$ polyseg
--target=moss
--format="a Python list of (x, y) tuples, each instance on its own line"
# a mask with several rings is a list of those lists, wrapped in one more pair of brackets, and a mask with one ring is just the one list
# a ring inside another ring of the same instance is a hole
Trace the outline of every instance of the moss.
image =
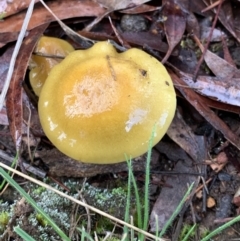
[(36, 219), (38, 222), (42, 227), (46, 227), (48, 223), (46, 219), (40, 214), (38, 214), (40, 213), (36, 214)]
[(125, 210), (127, 197), (127, 191), (126, 191), (121, 187), (110, 189), (101, 188), (95, 187), (87, 183), (86, 182), (83, 192), (84, 198), (86, 199), (87, 203), (97, 208), (110, 214), (120, 218), (123, 219), (124, 217)]
[(4, 211), (0, 213), (0, 233), (1, 235), (4, 231), (9, 221), (10, 217), (10, 216), (9, 212)]

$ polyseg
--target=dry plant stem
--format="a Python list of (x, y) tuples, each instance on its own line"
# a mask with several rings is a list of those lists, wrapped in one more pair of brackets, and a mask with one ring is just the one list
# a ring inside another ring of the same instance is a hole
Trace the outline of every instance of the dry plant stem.
[(126, 48), (129, 49), (132, 47), (130, 45), (126, 43), (126, 40), (125, 42), (119, 34), (117, 30), (114, 25), (113, 26), (112, 20), (110, 16), (108, 16), (109, 21), (114, 32), (120, 44)]
[[(26, 33), (27, 27), (31, 17), (34, 5), (34, 0), (32, 0), (30, 4), (29, 5), (24, 21), (15, 46), (10, 62), (8, 71), (6, 79), (3, 87), (2, 92), (0, 96), (0, 110), (2, 110), (7, 92), (9, 87), (13, 72), (17, 56), (23, 40)], [(17, 146), (20, 146), (20, 143), (17, 143)]]
[(222, 2), (224, 1), (219, 0), (215, 2), (207, 7), (201, 11), (203, 13), (212, 9), (217, 6)]
[[(222, 4), (223, 0), (220, 0), (220, 3), (219, 3), (217, 11), (215, 16), (214, 21), (212, 25), (211, 29), (206, 45), (205, 44), (204, 49), (203, 51), (200, 59), (197, 64), (196, 69), (193, 76), (193, 80), (194, 82), (196, 81), (199, 69), (204, 59), (204, 57), (209, 46), (213, 33), (213, 31), (216, 25), (218, 17)], [(194, 34), (193, 36), (193, 37), (196, 42), (196, 38), (197, 38)]]
[(107, 11), (103, 14), (94, 19), (90, 24), (83, 29), (83, 31), (89, 32), (92, 28), (106, 16), (113, 11), (111, 10), (105, 10)]
[[(89, 208), (85, 207), (85, 208), (87, 215), (87, 232), (90, 233), (91, 231), (91, 220)], [(86, 181), (87, 179), (85, 178), (81, 189), (79, 193), (79, 195), (83, 203), (87, 204), (86, 200), (85, 199), (82, 194), (83, 192), (84, 186), (85, 188)]]
[(68, 192), (70, 192), (70, 189), (61, 182), (59, 181), (55, 178), (51, 176), (48, 176), (52, 181), (56, 183), (61, 187)]
[(114, 25), (113, 26), (112, 20), (110, 16), (108, 16), (109, 21), (112, 28), (117, 38), (122, 46), (124, 45), (124, 43), (122, 39)]
[(214, 221), (215, 224), (221, 223), (225, 223), (232, 220), (234, 218), (232, 218), (228, 217), (230, 218), (216, 219)]
[(67, 35), (75, 41), (78, 42), (86, 41), (84, 42), (88, 43), (86, 42), (91, 42), (91, 44), (88, 44), (88, 48), (89, 47), (94, 43), (96, 42), (92, 40), (82, 36), (74, 31), (62, 22), (52, 11), (45, 3), (43, 0), (40, 0), (40, 1), (45, 8), (49, 11), (56, 20)]
[[(77, 218), (79, 219), (76, 219), (79, 208), (79, 205), (78, 205), (74, 203), (73, 207), (72, 208), (71, 214), (70, 223), (69, 235), (68, 235), (71, 240), (73, 239), (74, 233), (76, 229), (77, 225), (77, 224), (79, 221), (81, 217), (81, 215)], [(78, 196), (75, 198), (79, 198), (79, 194)]]
[(161, 241), (165, 241), (166, 240), (157, 237), (132, 225), (123, 221), (96, 208), (80, 201), (75, 198), (68, 195), (46, 184), (31, 177), (24, 174), (19, 171), (15, 170), (12, 168), (2, 163), (0, 163), (0, 165), (1, 167), (10, 171), (32, 182), (56, 193), (61, 196), (66, 198), (84, 207), (88, 208), (88, 209), (114, 221), (122, 225), (124, 225), (146, 236), (147, 237), (152, 238), (155, 240)]
[(195, 191), (196, 194), (198, 191), (199, 191), (207, 184), (211, 181), (212, 181), (212, 178), (209, 178), (206, 182), (205, 180), (205, 185), (203, 185), (203, 184), (198, 187)]
[(207, 193), (205, 187), (202, 191), (202, 213), (206, 213), (207, 201)]
[(33, 163), (33, 158), (30, 148), (29, 139), (30, 141), (30, 128), (31, 114), (31, 110), (29, 106), (29, 103), (27, 103), (26, 106), (29, 112), (29, 114), (27, 124), (27, 142), (28, 152), (30, 159), (31, 163)]
[[(81, 216), (80, 215), (76, 221), (76, 217), (78, 216), (79, 204), (78, 206), (75, 202), (72, 209), (71, 220), (69, 235), (69, 236), (71, 240), (74, 234), (75, 229), (76, 231), (77, 225), (78, 223), (81, 218)], [(85, 186), (85, 184), (87, 180), (87, 178), (84, 178), (84, 179), (81, 190), (79, 192), (77, 198), (80, 197), (84, 200), (85, 204), (86, 202), (82, 195), (83, 190)], [(87, 225), (87, 230), (90, 230), (91, 226), (91, 221), (89, 209), (86, 208), (87, 216), (88, 220), (88, 226), (89, 224), (90, 222), (90, 229)]]
[(190, 207), (192, 216), (193, 223), (196, 224), (196, 218), (194, 209), (193, 204), (191, 199), (190, 203)]
[(205, 189), (207, 194), (209, 194), (208, 187), (207, 189), (206, 183), (204, 177), (200, 176), (202, 177), (200, 177), (203, 183), (204, 189)]

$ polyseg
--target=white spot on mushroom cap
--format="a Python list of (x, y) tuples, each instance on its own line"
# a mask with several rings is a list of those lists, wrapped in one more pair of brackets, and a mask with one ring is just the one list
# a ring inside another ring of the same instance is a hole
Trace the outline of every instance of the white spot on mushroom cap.
[(69, 144), (72, 148), (76, 143), (77, 141), (74, 139), (69, 139)]
[(132, 129), (132, 128), (134, 125), (139, 124), (143, 121), (146, 116), (148, 112), (149, 111), (141, 109), (137, 109), (135, 110), (131, 113), (129, 115), (129, 119), (126, 123), (125, 129), (127, 133), (128, 132)]
[(166, 120), (168, 116), (168, 112), (164, 112), (160, 117), (158, 121), (159, 126), (162, 127), (165, 125)]
[(44, 103), (44, 107), (47, 107), (49, 103), (50, 102), (46, 101)]
[(67, 137), (66, 133), (62, 132), (58, 137), (59, 140), (61, 141), (67, 138)]
[(51, 132), (52, 130), (53, 132), (55, 128), (56, 129), (58, 125), (58, 124), (53, 123), (53, 122), (49, 116), (48, 119), (48, 120)]

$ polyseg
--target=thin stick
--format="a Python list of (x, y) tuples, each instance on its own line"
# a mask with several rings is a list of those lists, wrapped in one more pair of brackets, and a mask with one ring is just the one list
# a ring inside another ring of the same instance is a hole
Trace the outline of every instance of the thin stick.
[(11, 58), (7, 75), (2, 92), (0, 96), (0, 111), (2, 110), (7, 92), (9, 87), (12, 76), (14, 69), (15, 63), (21, 46), (27, 29), (28, 24), (32, 15), (33, 10), (34, 6), (34, 0), (32, 0), (30, 4), (29, 5), (21, 30), (16, 43), (13, 53)]

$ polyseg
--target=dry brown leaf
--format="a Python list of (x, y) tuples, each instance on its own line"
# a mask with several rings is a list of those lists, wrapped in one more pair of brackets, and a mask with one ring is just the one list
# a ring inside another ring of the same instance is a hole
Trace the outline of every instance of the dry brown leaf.
[[(240, 44), (240, 39), (236, 33), (234, 22), (233, 15), (232, 6), (231, 1), (224, 1), (220, 10), (219, 15), (218, 17), (220, 21), (223, 25), (232, 35), (232, 36), (236, 38), (236, 39)], [(216, 12), (215, 7), (213, 10), (214, 14)]]
[(121, 0), (123, 1), (115, 0), (95, 0), (99, 5), (105, 8), (106, 8), (103, 13), (96, 18), (95, 18), (93, 22), (92, 22), (86, 27), (85, 27), (84, 31), (89, 31), (99, 22), (106, 16), (110, 13), (116, 10), (124, 9), (137, 6), (146, 2), (151, 1), (149, 0)]
[(201, 115), (216, 129), (220, 131), (224, 136), (226, 139), (230, 141), (233, 145), (239, 149), (240, 149), (240, 139), (236, 134), (232, 132), (228, 126), (213, 112), (199, 95), (192, 90), (192, 89), (184, 87), (185, 85), (184, 81), (177, 77), (174, 73), (170, 72), (173, 81), (176, 87), (190, 104), (195, 107), (195, 108), (199, 113)]
[(99, 3), (101, 5), (106, 8), (110, 11), (113, 11), (128, 8), (135, 7), (139, 5), (143, 4), (150, 1), (151, 0), (120, 0), (122, 1), (116, 0), (95, 0), (95, 2)]
[[(17, 13), (25, 9), (27, 9), (31, 1), (32, 0), (23, 0), (25, 1), (14, 0), (8, 1), (10, 0), (1, 0), (0, 3), (0, 13), (4, 13), (4, 18), (8, 17), (9, 16)], [(35, 0), (35, 4), (37, 2), (39, 2), (39, 0)]]
[(180, 113), (177, 108), (175, 116), (167, 132), (168, 136), (184, 150), (193, 160), (197, 160), (199, 155), (199, 152), (202, 152), (202, 150), (199, 150), (199, 148), (198, 144), (196, 140), (196, 136), (191, 129), (185, 122), (182, 117)]
[[(90, 0), (80, 0), (82, 1), (74, 0), (67, 0), (69, 1), (61, 0), (56, 1), (51, 1), (47, 3), (49, 7), (60, 19), (66, 19), (75, 17), (98, 16), (104, 12), (104, 9), (102, 8), (96, 3)], [(39, 2), (35, 7), (30, 21), (28, 26), (28, 30), (30, 30), (45, 23), (49, 23), (56, 20), (54, 18)], [(4, 20), (0, 22), (0, 33), (13, 32), (19, 32), (21, 28), (25, 15), (25, 11), (21, 12)]]
[(9, 64), (12, 56), (12, 54), (14, 50), (14, 46), (10, 47), (9, 47), (1, 57), (0, 60), (0, 91), (2, 91), (7, 74), (9, 68)]
[(169, 57), (176, 46), (181, 40), (186, 28), (186, 15), (183, 11), (181, 7), (173, 0), (164, 0), (163, 3), (163, 11), (162, 9), (163, 15), (164, 20), (165, 18), (164, 25), (165, 32), (168, 42), (169, 48), (163, 60), (162, 59), (162, 63), (165, 63)]
[(7, 111), (9, 122), (10, 128), (10, 132), (17, 150), (19, 150), (22, 138), (22, 122), (23, 118), (22, 107), (22, 82), (24, 79), (25, 74), (28, 66), (28, 62), (35, 45), (39, 37), (44, 31), (47, 28), (48, 24), (45, 24), (31, 31), (28, 36), (24, 39), (17, 58), (14, 71), (7, 95), (6, 100)]
[(226, 103), (231, 105), (240, 106), (240, 78), (232, 78), (230, 79), (226, 78), (222, 78), (207, 76), (198, 76), (197, 80), (195, 83), (193, 80), (193, 75), (185, 73), (186, 72), (179, 71), (178, 73), (181, 79), (185, 83), (191, 88), (201, 94), (208, 97), (221, 102)]
[[(225, 60), (208, 50), (207, 50), (204, 55), (204, 59), (206, 63), (210, 69), (215, 75), (217, 77), (225, 79), (230, 79), (233, 77), (240, 77), (240, 70), (236, 68), (236, 67), (229, 63)], [(197, 38), (196, 36), (195, 39), (202, 52), (204, 52), (204, 48), (203, 46)]]
[(128, 9), (120, 11), (121, 13), (130, 14), (137, 14), (149, 12), (155, 11), (159, 9), (159, 7), (157, 6), (153, 6), (145, 4), (140, 4), (142, 5), (139, 5), (135, 7)]

